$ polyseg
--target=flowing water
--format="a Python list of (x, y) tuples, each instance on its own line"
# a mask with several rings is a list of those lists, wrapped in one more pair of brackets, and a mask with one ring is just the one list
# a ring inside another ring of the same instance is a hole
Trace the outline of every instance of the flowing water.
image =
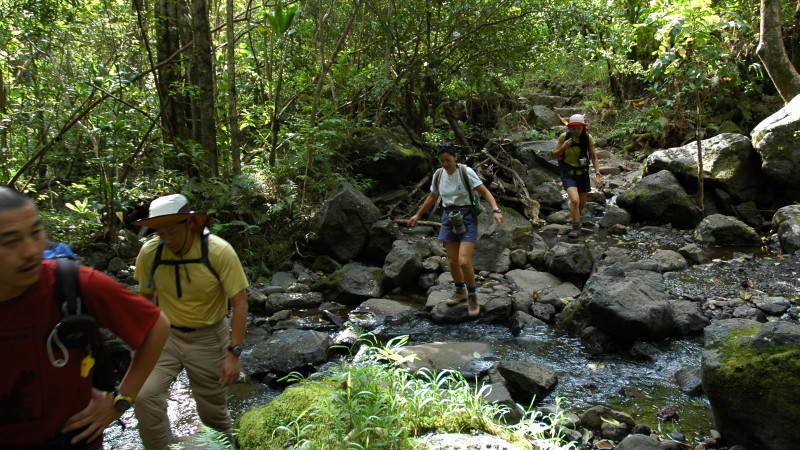
[[(409, 335), (409, 345), (441, 341), (478, 340), (489, 343), (490, 351), (480, 358), (488, 364), (499, 359), (527, 361), (549, 366), (557, 372), (558, 384), (554, 393), (541, 401), (545, 404), (552, 403), (557, 395), (565, 399), (569, 409), (580, 412), (594, 405), (604, 405), (630, 413), (638, 424), (644, 424), (664, 434), (677, 432), (685, 436), (685, 443), (696, 445), (709, 436), (714, 423), (706, 396), (693, 397), (682, 394), (673, 376), (681, 368), (700, 365), (702, 337), (653, 343), (658, 350), (650, 359), (638, 359), (628, 354), (595, 355), (588, 353), (578, 339), (551, 326), (515, 337), (504, 325), (473, 322), (455, 325), (440, 325), (414, 317), (405, 322), (393, 325), (387, 336)], [(759, 248), (715, 248), (710, 250), (714, 259), (712, 263), (690, 266), (687, 270), (666, 275), (668, 288), (677, 298), (736, 298), (743, 289), (800, 299), (800, 279), (798, 275), (798, 258), (781, 255), (773, 245)], [(633, 260), (645, 258), (658, 249), (676, 249), (691, 241), (686, 233), (660, 229), (631, 230), (625, 237), (608, 236), (599, 231), (584, 238), (598, 256), (609, 247), (624, 247)], [(175, 435), (182, 437), (196, 433), (199, 425), (186, 378), (182, 375), (174, 385), (169, 404), (169, 413)], [(280, 389), (274, 389), (259, 383), (240, 383), (231, 388), (231, 410), (234, 418), (257, 405), (267, 403), (280, 394)], [(106, 433), (106, 447), (116, 449), (141, 449), (132, 411), (123, 416), (129, 428), (123, 431), (118, 425), (111, 426)], [(656, 411), (667, 406), (673, 407), (679, 415), (678, 421), (663, 422), (656, 417)], [(418, 298), (409, 302), (421, 307)], [(546, 236), (547, 240), (556, 240), (556, 236)]]

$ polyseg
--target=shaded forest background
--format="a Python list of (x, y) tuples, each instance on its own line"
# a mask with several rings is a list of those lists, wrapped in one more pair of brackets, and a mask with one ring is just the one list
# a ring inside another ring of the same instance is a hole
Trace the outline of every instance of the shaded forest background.
[[(535, 93), (570, 96), (597, 119), (592, 132), (607, 138), (609, 148), (638, 158), (655, 149), (675, 146), (728, 129), (748, 130), (785, 103), (758, 54), (761, 4), (744, 0), (579, 0), (567, 3), (548, 0), (388, 0), (248, 1), (169, 0), (117, 2), (105, 0), (0, 0), (0, 181), (35, 195), (54, 240), (116, 243), (118, 232), (157, 195), (181, 191), (214, 217), (213, 230), (232, 242), (252, 271), (266, 272), (288, 257), (307, 236), (309, 218), (336, 184), (345, 180), (370, 193), (381, 186), (357, 169), (366, 161), (381, 161), (381, 151), (366, 153), (356, 143), (368, 129), (395, 129), (429, 154), (442, 139), (460, 138), (477, 150), (490, 141), (518, 132), (537, 140), (555, 137), (553, 129), (537, 129), (524, 120)], [(794, 68), (800, 67), (800, 1), (763, 0), (777, 8), (785, 51)]]

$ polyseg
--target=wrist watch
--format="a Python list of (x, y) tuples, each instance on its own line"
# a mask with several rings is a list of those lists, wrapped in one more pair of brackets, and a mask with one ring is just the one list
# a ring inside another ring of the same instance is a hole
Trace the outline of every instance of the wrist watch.
[(243, 346), (241, 345), (236, 345), (234, 346), (230, 346), (226, 349), (235, 356), (239, 357), (243, 351)]
[(502, 213), (502, 210), (500, 208), (496, 208), (492, 210), (494, 214), (495, 213)]
[(122, 413), (126, 411), (133, 405), (134, 401), (131, 397), (121, 394), (119, 390), (115, 389), (113, 393), (114, 397), (113, 404), (114, 408), (119, 412)]

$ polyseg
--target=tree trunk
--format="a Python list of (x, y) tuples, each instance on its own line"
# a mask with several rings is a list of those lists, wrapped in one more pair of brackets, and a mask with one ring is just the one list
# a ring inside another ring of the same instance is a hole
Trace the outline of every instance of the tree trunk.
[(241, 136), (239, 129), (237, 101), (236, 78), (235, 52), (236, 44), (234, 25), (234, 4), (233, 0), (227, 0), (226, 5), (227, 9), (226, 14), (227, 63), (228, 93), (228, 106), (229, 122), (231, 145), (230, 144), (231, 167), (231, 174), (235, 176), (241, 174), (241, 160), (240, 156), (241, 140)]
[[(7, 124), (3, 125), (0, 125), (0, 179), (3, 183), (7, 182), (10, 176), (8, 168), (8, 157), (7, 153), (8, 149), (8, 131)], [(0, 116), (7, 117), (6, 93), (4, 79), (2, 70), (0, 70)]]
[[(157, 90), (162, 108), (161, 120), (164, 131), (162, 140), (171, 151), (165, 152), (164, 163), (166, 169), (179, 170), (190, 174), (194, 172), (192, 164), (188, 157), (178, 155), (187, 153), (180, 148), (182, 142), (188, 141), (191, 136), (187, 120), (189, 109), (188, 101), (183, 93), (175, 87), (186, 83), (183, 73), (183, 65), (179, 63), (165, 65), (158, 69), (157, 84)], [(170, 59), (187, 42), (181, 32), (187, 12), (181, 0), (158, 0), (155, 7), (157, 46), (157, 59), (159, 63)]]
[(193, 97), (193, 110), (197, 112), (194, 122), (194, 134), (196, 142), (200, 144), (203, 150), (204, 158), (203, 172), (205, 176), (214, 177), (219, 176), (218, 163), (218, 155), (216, 137), (216, 120), (214, 76), (211, 35), (208, 16), (209, 7), (206, 0), (192, 0), (192, 32), (193, 36), (192, 69), (198, 90), (198, 95)]
[(800, 93), (800, 73), (792, 66), (783, 43), (781, 31), (781, 5), (780, 0), (761, 0), (761, 14), (760, 39), (756, 52), (763, 63), (774, 85), (784, 100), (788, 102)]

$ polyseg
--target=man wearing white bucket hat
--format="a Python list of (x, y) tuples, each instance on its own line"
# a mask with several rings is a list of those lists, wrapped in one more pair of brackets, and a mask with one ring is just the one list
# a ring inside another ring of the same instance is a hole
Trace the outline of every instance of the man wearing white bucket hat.
[(581, 212), (586, 206), (588, 194), (591, 190), (589, 176), (589, 162), (590, 158), (594, 168), (594, 181), (598, 189), (602, 180), (597, 154), (595, 148), (595, 140), (588, 132), (588, 126), (585, 122), (584, 116), (580, 114), (573, 114), (567, 123), (568, 131), (560, 135), (557, 145), (552, 154), (558, 160), (561, 180), (568, 197), (572, 229), (567, 236), (574, 238), (580, 236), (581, 228)]
[[(227, 433), (231, 432), (231, 419), (227, 404), (227, 386), (238, 379), (240, 372), (240, 357), (246, 324), (247, 308), (246, 289), (249, 285), (240, 261), (231, 245), (205, 228), (209, 216), (189, 209), (187, 198), (179, 193), (155, 199), (150, 206), (148, 218), (133, 223), (154, 229), (159, 236), (144, 244), (137, 258), (135, 275), (140, 293), (158, 304), (171, 321), (171, 332), (158, 363), (139, 393), (135, 408), (140, 434), (146, 449), (166, 449), (173, 441), (167, 411), (167, 400), (170, 385), (182, 370), (186, 370), (201, 422), (215, 430)], [(227, 317), (229, 302), (232, 308), (230, 326)]]

